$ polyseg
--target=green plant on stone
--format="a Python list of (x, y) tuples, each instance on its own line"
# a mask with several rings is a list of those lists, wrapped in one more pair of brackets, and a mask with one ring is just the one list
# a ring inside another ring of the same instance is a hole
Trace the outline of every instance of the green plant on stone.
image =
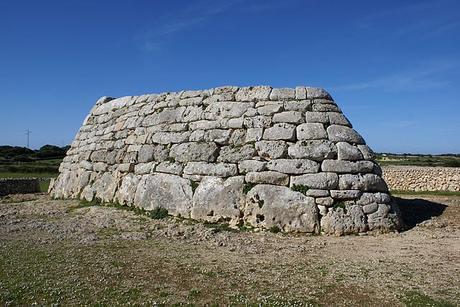
[(193, 194), (199, 185), (199, 183), (195, 181), (191, 181), (191, 186)]
[(256, 185), (252, 183), (246, 183), (243, 188), (243, 192), (246, 196), (250, 190)]
[(168, 210), (164, 208), (160, 207), (159, 207), (149, 212), (149, 216), (154, 219), (163, 219), (169, 216), (168, 211)]
[(294, 191), (299, 192), (305, 195), (306, 195), (306, 194), (309, 189), (307, 186), (303, 185), (297, 185), (295, 184), (290, 188)]
[(281, 229), (277, 226), (275, 225), (271, 227), (270, 226), (269, 231), (276, 234), (277, 233), (281, 232)]
[(333, 207), (334, 211), (338, 210), (340, 208), (344, 210), (342, 211), (346, 214), (347, 213), (346, 204), (344, 202), (338, 202), (334, 204)]

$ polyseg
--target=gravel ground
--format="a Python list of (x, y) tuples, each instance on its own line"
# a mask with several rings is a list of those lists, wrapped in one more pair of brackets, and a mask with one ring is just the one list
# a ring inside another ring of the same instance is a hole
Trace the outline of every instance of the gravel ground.
[(69, 305), (141, 305), (203, 304), (238, 305), (309, 305), (340, 306), (361, 305), (455, 306), (460, 304), (460, 196), (405, 196), (398, 199), (408, 228), (405, 232), (375, 235), (336, 237), (332, 236), (312, 236), (264, 232), (238, 231), (171, 217), (157, 220), (122, 209), (102, 206), (85, 206), (76, 200), (53, 200), (44, 194), (17, 195), (0, 199), (0, 301), (2, 305), (46, 304)]

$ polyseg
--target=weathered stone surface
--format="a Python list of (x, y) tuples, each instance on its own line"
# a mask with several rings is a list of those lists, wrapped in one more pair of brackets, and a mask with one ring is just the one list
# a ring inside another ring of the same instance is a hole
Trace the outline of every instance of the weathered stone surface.
[(255, 147), (257, 151), (259, 156), (268, 160), (275, 159), (277, 159), (283, 157), (287, 151), (288, 146), (287, 146), (286, 142), (282, 141), (260, 141), (255, 143)]
[(239, 173), (244, 174), (245, 174), (249, 172), (257, 172), (262, 171), (266, 169), (266, 162), (264, 162), (256, 160), (243, 160), (238, 163), (238, 167)]
[(384, 192), (388, 191), (387, 185), (385, 183), (382, 178), (374, 174), (363, 174), (365, 175), (359, 174), (355, 175), (351, 174), (344, 174), (339, 176), (339, 189), (345, 190), (349, 189), (353, 189), (372, 192)]
[(305, 159), (276, 159), (268, 162), (266, 166), (268, 170), (276, 171), (281, 173), (290, 174), (317, 173), (319, 169), (320, 165), (316, 162), (311, 160)]
[(307, 187), (311, 189), (316, 189), (329, 190), (334, 189), (338, 187), (338, 175), (334, 173), (319, 173), (315, 174), (308, 174), (297, 176), (292, 176), (290, 183), (291, 187), (295, 185), (302, 185)]
[(338, 151), (338, 158), (339, 160), (343, 160), (354, 161), (363, 160), (363, 156), (361, 152), (358, 147), (345, 142), (339, 142), (336, 144)]
[(193, 205), (191, 209), (191, 218), (199, 220), (203, 220), (215, 223), (215, 222), (228, 221), (230, 225), (235, 226), (239, 223), (241, 214), (245, 201), (245, 196), (243, 192), (244, 182), (244, 177), (240, 176), (238, 177), (231, 177), (225, 180), (221, 178), (211, 177), (205, 177), (200, 183), (193, 195)]
[[(264, 86), (238, 88), (231, 85), (202, 91), (184, 91), (159, 94), (123, 97), (118, 99), (102, 98), (87, 117), (59, 168), (60, 174), (50, 187), (50, 194), (55, 197), (78, 197), (88, 199), (100, 198), (105, 202), (113, 202), (152, 209), (160, 206), (167, 207), (169, 213), (213, 222), (226, 221), (235, 226), (243, 221), (257, 227), (278, 227), (285, 231), (319, 231), (319, 217), (322, 216), (325, 232), (340, 234), (359, 232), (365, 229), (384, 231), (400, 228), (401, 219), (382, 179), (380, 167), (373, 162), (373, 153), (340, 110), (329, 94), (321, 89), (300, 86), (294, 89), (274, 89)], [(248, 190), (255, 191), (267, 185), (262, 194), (271, 197), (265, 202), (275, 202), (261, 212), (252, 210), (266, 208), (259, 195), (250, 201), (244, 195)]]
[(296, 129), (297, 133), (297, 139), (300, 140), (308, 140), (327, 139), (327, 136), (328, 137), (323, 125), (319, 123), (307, 123), (299, 125)]
[(150, 174), (142, 176), (136, 190), (134, 201), (135, 204), (147, 210), (152, 210), (158, 208), (163, 208), (167, 209), (169, 214), (177, 216), (190, 217), (190, 212), (192, 204), (192, 189), (189, 180), (180, 177), (175, 175), (165, 174)]
[(366, 217), (361, 207), (356, 205), (352, 206), (347, 206), (346, 209), (340, 208), (328, 211), (326, 215), (322, 217), (321, 222), (321, 230), (328, 234), (333, 234), (339, 236), (341, 235), (358, 233), (366, 231), (368, 229), (366, 221)]
[(288, 185), (289, 181), (289, 176), (285, 174), (273, 171), (264, 171), (260, 172), (248, 172), (245, 177), (245, 181), (250, 183), (261, 184), (285, 185)]
[(212, 142), (208, 143), (191, 142), (174, 145), (172, 146), (170, 152), (170, 156), (177, 161), (181, 162), (198, 161), (202, 161), (211, 162), (215, 161), (217, 153), (217, 145)]
[(345, 126), (336, 125), (332, 125), (327, 128), (327, 132), (329, 139), (330, 140), (336, 142), (346, 142), (358, 144), (363, 144), (365, 143), (362, 137), (353, 129)]
[(330, 192), (331, 196), (335, 199), (342, 200), (350, 199), (354, 199), (358, 198), (361, 194), (362, 192), (359, 190), (330, 190)]
[(263, 134), (263, 139), (268, 140), (293, 140), (295, 137), (295, 126), (290, 124), (282, 123), (277, 123), (272, 127), (265, 129), (264, 133)]
[(284, 100), (295, 99), (295, 89), (287, 88), (273, 88), (270, 95), (270, 100)]
[(171, 162), (167, 161), (165, 161), (158, 164), (155, 169), (156, 172), (167, 173), (178, 175), (180, 175), (182, 172), (184, 167), (182, 164), (178, 163)]
[(374, 167), (374, 163), (370, 161), (358, 161), (354, 162), (350, 161), (334, 160), (324, 160), (321, 167), (322, 171), (326, 172), (349, 173), (369, 173), (373, 172)]
[(251, 159), (256, 152), (254, 146), (250, 144), (240, 147), (236, 147), (228, 146), (222, 147), (219, 153), (219, 156), (217, 160), (219, 162), (231, 162), (235, 163), (244, 160)]
[(273, 122), (276, 123), (288, 123), (297, 124), (303, 122), (303, 120), (302, 113), (297, 111), (284, 111), (286, 112), (277, 113), (273, 115)]
[(333, 159), (337, 157), (337, 149), (334, 143), (327, 140), (312, 140), (310, 141), (301, 141), (289, 146), (288, 151), (288, 155), (293, 158), (305, 158), (317, 161), (322, 161), (325, 159)]
[(271, 89), (271, 87), (267, 86), (258, 86), (254, 87), (243, 87), (239, 89), (235, 95), (236, 102), (237, 101), (251, 101), (268, 100), (270, 95)]
[(287, 232), (300, 232), (319, 233), (319, 220), (318, 211), (313, 198), (305, 196), (299, 192), (295, 192), (286, 187), (261, 184), (251, 189), (247, 195), (244, 216), (245, 223), (255, 227), (259, 227), (267, 229), (274, 227)]
[(211, 176), (224, 177), (237, 176), (237, 164), (221, 163), (217, 163), (195, 162), (188, 162), (184, 169), (184, 174), (193, 175)]

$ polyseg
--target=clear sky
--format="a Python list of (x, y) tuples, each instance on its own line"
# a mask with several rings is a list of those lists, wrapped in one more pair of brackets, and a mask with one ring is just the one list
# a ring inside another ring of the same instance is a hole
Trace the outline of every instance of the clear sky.
[(270, 85), (276, 87), (293, 87), (297, 85), (321, 86), (327, 89), (371, 147), (379, 152), (460, 153), (460, 0), (409, 1), (239, 0), (166, 1), (30, 0), (0, 0), (0, 144), (26, 145), (25, 129), (31, 129), (31, 147), (36, 148), (46, 144), (66, 145), (71, 142), (86, 115), (98, 97), (105, 95), (114, 97), (188, 89), (202, 89), (225, 85)]

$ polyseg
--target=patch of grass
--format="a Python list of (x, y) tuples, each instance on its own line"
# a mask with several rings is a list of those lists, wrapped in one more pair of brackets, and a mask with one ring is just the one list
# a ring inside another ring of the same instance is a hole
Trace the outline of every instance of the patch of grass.
[(256, 184), (252, 183), (246, 183), (243, 188), (243, 192), (246, 196), (248, 193)]
[(308, 193), (309, 188), (307, 186), (303, 185), (298, 185), (294, 184), (291, 188), (291, 190), (302, 193), (302, 194), (306, 195), (307, 191)]
[(437, 300), (430, 297), (422, 293), (415, 291), (409, 291), (401, 298), (401, 302), (406, 306), (411, 307), (451, 307), (455, 306), (455, 305), (445, 301), (441, 300)]
[(460, 191), (416, 191), (398, 190), (390, 190), (391, 194), (404, 195), (426, 195), (431, 196), (429, 195), (436, 196), (460, 196)]
[(281, 229), (277, 226), (276, 225), (271, 227), (270, 226), (269, 231), (276, 234), (277, 233), (281, 232)]
[(199, 182), (193, 181), (191, 181), (191, 186), (193, 194), (199, 185)]
[(338, 202), (333, 205), (333, 210), (339, 210), (337, 209), (342, 208), (345, 214), (347, 213), (347, 211), (346, 206), (344, 202)]
[(168, 211), (167, 209), (159, 207), (160, 208), (155, 208), (155, 209), (149, 212), (149, 216), (154, 219), (163, 219), (169, 216)]
[(205, 221), (203, 224), (205, 227), (214, 229), (215, 232), (220, 232), (225, 231), (234, 232), (238, 231), (237, 229), (230, 227), (228, 223), (214, 223)]
[(4, 172), (0, 171), (0, 178), (53, 178), (57, 177), (60, 173), (56, 173), (44, 172), (45, 173), (37, 172)]

